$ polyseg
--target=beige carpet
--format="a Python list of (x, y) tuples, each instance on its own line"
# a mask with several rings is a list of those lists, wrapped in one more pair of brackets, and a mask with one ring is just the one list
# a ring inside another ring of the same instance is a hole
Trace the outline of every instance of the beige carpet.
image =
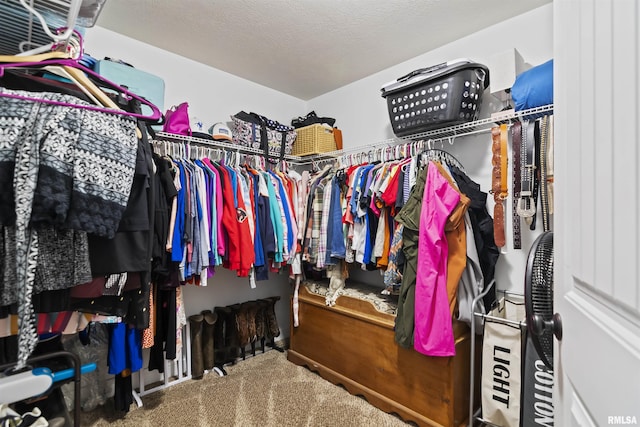
[(142, 408), (134, 407), (121, 419), (115, 418), (110, 412), (108, 405), (82, 415), (82, 426), (138, 426), (142, 427), (179, 426), (240, 426), (244, 427), (259, 426), (363, 426), (390, 427), (407, 425), (397, 417), (380, 411), (362, 398), (351, 395), (345, 390), (328, 382), (306, 368), (295, 365), (285, 359), (287, 354), (272, 350), (247, 359), (227, 368), (228, 376), (220, 377), (214, 374), (208, 374), (201, 380), (191, 380), (144, 397)]

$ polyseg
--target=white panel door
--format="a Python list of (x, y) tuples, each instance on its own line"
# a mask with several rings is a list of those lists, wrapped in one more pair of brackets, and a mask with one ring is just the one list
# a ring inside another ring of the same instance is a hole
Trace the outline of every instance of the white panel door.
[(554, 0), (555, 130), (555, 191), (556, 212), (554, 224), (555, 264), (555, 310), (562, 315), (565, 337), (554, 348), (557, 380), (556, 426), (640, 425), (640, 169), (640, 6), (636, 0)]

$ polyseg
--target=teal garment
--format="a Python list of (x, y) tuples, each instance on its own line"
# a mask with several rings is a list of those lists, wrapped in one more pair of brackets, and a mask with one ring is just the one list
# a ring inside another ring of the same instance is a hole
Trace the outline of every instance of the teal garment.
[(418, 231), (424, 190), (426, 181), (427, 167), (419, 172), (416, 183), (411, 191), (408, 201), (395, 217), (396, 221), (404, 226), (402, 231), (403, 247), (403, 253), (405, 257), (405, 261), (395, 323), (395, 340), (400, 346), (413, 349), (415, 321), (415, 290), (417, 274), (418, 241), (419, 237)]
[(275, 233), (276, 239), (276, 249), (274, 257), (274, 262), (284, 262), (283, 254), (284, 232), (281, 213), (276, 196), (275, 189), (268, 173), (262, 171), (262, 174), (266, 182), (269, 194), (269, 200), (271, 219)]

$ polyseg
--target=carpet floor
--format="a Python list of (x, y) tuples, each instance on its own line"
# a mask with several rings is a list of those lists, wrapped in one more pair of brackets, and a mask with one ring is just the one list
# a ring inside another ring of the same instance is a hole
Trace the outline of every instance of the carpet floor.
[(125, 426), (150, 427), (173, 426), (196, 426), (201, 427), (216, 426), (269, 427), (294, 426), (346, 426), (407, 427), (405, 423), (396, 416), (380, 411), (362, 398), (352, 395), (342, 388), (334, 385), (304, 367), (297, 366), (286, 359), (286, 354), (272, 350), (225, 368), (229, 374), (223, 378), (211, 373), (200, 380), (190, 380), (142, 398), (143, 406), (139, 408), (132, 404), (130, 411), (122, 417), (117, 417), (109, 404), (82, 414), (82, 426), (109, 427)]

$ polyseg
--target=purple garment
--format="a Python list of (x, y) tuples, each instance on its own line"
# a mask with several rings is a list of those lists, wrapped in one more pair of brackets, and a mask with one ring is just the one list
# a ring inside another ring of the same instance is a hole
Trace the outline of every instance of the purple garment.
[(418, 246), (417, 273), (415, 293), (415, 312), (414, 347), (416, 351), (429, 356), (455, 356), (455, 345), (446, 283), (447, 271), (448, 245), (445, 235), (445, 222), (460, 200), (460, 195), (439, 172), (436, 165), (429, 162), (420, 217)]
[(226, 251), (225, 240), (223, 237), (223, 227), (222, 220), (223, 206), (222, 189), (220, 173), (209, 159), (203, 159), (203, 162), (208, 165), (216, 177), (215, 181), (216, 213), (217, 211), (216, 220), (217, 224), (215, 224), (217, 231), (217, 248), (218, 254), (222, 257), (224, 257)]

